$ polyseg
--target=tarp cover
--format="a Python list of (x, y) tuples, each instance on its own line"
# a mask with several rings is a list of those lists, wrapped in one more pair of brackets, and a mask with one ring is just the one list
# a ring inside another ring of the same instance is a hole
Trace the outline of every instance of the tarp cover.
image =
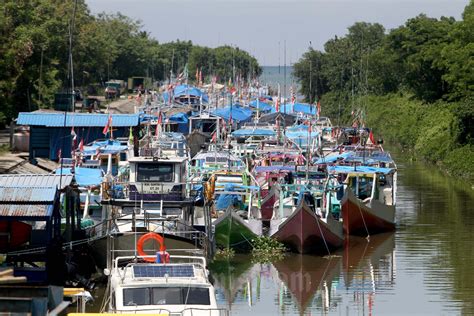
[(249, 103), (249, 105), (250, 107), (255, 108), (261, 111), (268, 112), (266, 111), (271, 111), (272, 107), (273, 109), (272, 105), (269, 104), (262, 101), (256, 100), (254, 100)]
[[(179, 85), (174, 88), (173, 92), (173, 96), (176, 97), (188, 96), (200, 98), (202, 97), (203, 102), (208, 102), (208, 96), (203, 91), (196, 87), (187, 85)], [(162, 95), (165, 102), (168, 102), (169, 94), (166, 90)]]
[(260, 136), (274, 136), (277, 134), (272, 130), (259, 128), (251, 129), (245, 128), (247, 129), (240, 129), (233, 132), (232, 135), (234, 137), (241, 137)]
[(389, 168), (381, 168), (365, 166), (355, 166), (357, 167), (351, 166), (328, 166), (327, 170), (331, 173), (367, 173), (372, 174), (377, 173), (388, 174), (395, 171), (395, 169)]
[[(103, 173), (102, 169), (90, 168), (78, 167), (74, 167), (74, 177), (77, 184), (82, 187), (87, 187), (100, 185), (102, 181)], [(72, 174), (71, 168), (63, 168), (62, 174)], [(58, 168), (56, 171), (56, 174), (60, 174), (62, 169)]]
[(235, 105), (225, 107), (225, 108), (218, 109), (213, 112), (214, 115), (218, 116), (223, 118), (224, 120), (229, 121), (232, 116), (232, 120), (240, 122), (250, 121), (252, 114), (252, 110), (248, 108), (245, 108), (239, 105), (235, 104)]
[[(242, 198), (238, 195), (228, 194), (220, 194), (218, 198), (216, 204), (216, 209), (219, 210), (224, 210), (228, 208), (229, 206), (234, 205), (240, 202)], [(234, 191), (234, 185), (230, 184), (226, 184), (224, 188), (225, 191), (230, 192)]]

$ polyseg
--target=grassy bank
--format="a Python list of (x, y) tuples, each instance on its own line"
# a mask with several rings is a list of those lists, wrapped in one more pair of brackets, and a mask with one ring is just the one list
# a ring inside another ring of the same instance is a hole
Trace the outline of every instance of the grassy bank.
[(437, 165), (444, 171), (456, 177), (462, 178), (473, 184), (474, 180), (474, 127), (473, 123), (474, 109), (470, 101), (448, 103), (441, 101), (431, 104), (426, 104), (420, 101), (411, 99), (408, 95), (391, 94), (384, 96), (366, 96), (360, 103), (365, 107), (367, 124), (374, 129), (376, 137), (381, 136), (386, 141), (401, 146), (403, 150), (409, 153), (414, 157)]

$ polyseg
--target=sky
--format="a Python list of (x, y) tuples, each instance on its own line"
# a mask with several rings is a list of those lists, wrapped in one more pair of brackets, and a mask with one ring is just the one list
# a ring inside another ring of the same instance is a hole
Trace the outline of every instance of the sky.
[(191, 40), (194, 44), (212, 47), (231, 45), (244, 49), (256, 57), (261, 65), (290, 65), (298, 61), (311, 44), (314, 49), (322, 50), (327, 39), (346, 34), (347, 28), (358, 21), (377, 22), (383, 25), (388, 30), (402, 25), (410, 18), (422, 13), (431, 17), (452, 16), (460, 20), (464, 7), (468, 4), (468, 0), (85, 0), (93, 13), (105, 12), (110, 13), (120, 12), (132, 18), (141, 20), (146, 30), (161, 43), (179, 40)]

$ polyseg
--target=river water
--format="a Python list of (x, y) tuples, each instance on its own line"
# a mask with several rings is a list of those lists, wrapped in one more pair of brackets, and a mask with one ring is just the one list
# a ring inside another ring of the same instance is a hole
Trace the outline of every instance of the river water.
[(329, 257), (323, 257), (291, 254), (281, 261), (270, 264), (252, 263), (250, 256), (236, 256), (232, 261), (215, 263), (211, 267), (211, 275), (214, 280), (219, 303), (229, 309), (232, 315), (382, 315), (445, 315), (474, 314), (474, 191), (467, 185), (455, 181), (437, 171), (434, 167), (408, 161), (399, 154), (394, 154), (399, 168), (397, 210), (397, 230), (393, 233), (370, 236), (369, 241), (364, 238), (351, 238), (345, 248)]
[[(215, 286), (219, 305), (229, 309), (231, 315), (427, 315), (459, 315), (474, 314), (474, 189), (442, 174), (433, 167), (409, 161), (402, 154), (392, 153), (398, 166), (397, 230), (393, 233), (370, 236), (369, 240), (351, 237), (345, 248), (327, 257), (289, 254), (281, 261), (266, 264), (254, 263), (250, 255), (236, 255), (230, 262), (215, 262), (210, 265), (211, 278)], [(100, 301), (103, 288), (99, 287), (93, 294), (96, 298), (94, 311)]]

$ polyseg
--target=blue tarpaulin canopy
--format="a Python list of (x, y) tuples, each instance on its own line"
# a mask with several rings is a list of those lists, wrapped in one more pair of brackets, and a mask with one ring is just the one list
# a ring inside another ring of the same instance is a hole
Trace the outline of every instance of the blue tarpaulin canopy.
[(170, 121), (181, 123), (188, 123), (189, 120), (187, 115), (184, 113), (176, 113), (172, 115), (169, 118)]
[(344, 153), (336, 155), (332, 155), (325, 157), (320, 158), (315, 162), (318, 164), (331, 163), (336, 161), (340, 159), (345, 159), (353, 154), (351, 153), (353, 152), (344, 152)]
[[(232, 194), (220, 194), (216, 202), (216, 209), (219, 210), (224, 210), (228, 208), (229, 206), (234, 205), (240, 202), (242, 198), (238, 195)], [(226, 184), (224, 188), (225, 191), (230, 192), (234, 191), (234, 185), (230, 184)]]
[(262, 101), (256, 100), (254, 100), (249, 103), (249, 105), (250, 107), (255, 108), (261, 111), (267, 112), (272, 110), (273, 106), (269, 104)]
[(389, 168), (383, 168), (364, 166), (328, 166), (327, 171), (333, 173), (370, 173), (372, 174), (377, 173), (388, 174), (395, 171), (395, 169)]
[(251, 129), (245, 128), (247, 129), (240, 129), (233, 132), (232, 135), (234, 137), (241, 137), (260, 136), (274, 136), (277, 134), (272, 130), (259, 128)]
[[(77, 184), (82, 187), (87, 187), (100, 185), (102, 181), (103, 173), (102, 169), (89, 168), (79, 167), (74, 167), (74, 177)], [(71, 168), (62, 168), (62, 174), (64, 175), (68, 174), (72, 174)], [(56, 171), (56, 174), (61, 174), (61, 169), (59, 167)]]
[[(314, 105), (303, 103), (296, 103), (294, 104), (288, 103), (286, 104), (282, 104), (279, 109), (281, 113), (285, 113), (289, 114), (296, 113), (301, 113), (310, 115), (314, 115), (317, 113), (317, 109), (316, 105)], [(272, 108), (272, 112), (276, 112), (276, 108)]]
[[(202, 97), (203, 102), (208, 102), (208, 96), (198, 88), (194, 87), (195, 86), (183, 85), (179, 85), (174, 88), (173, 93), (173, 97), (179, 97), (188, 96), (197, 98), (201, 98)], [(165, 102), (168, 102), (169, 95), (168, 91), (163, 93), (163, 98)]]
[(98, 152), (104, 154), (115, 154), (123, 152), (127, 150), (129, 146), (121, 145), (119, 141), (110, 140), (106, 140), (104, 141), (97, 141), (92, 144), (93, 145), (88, 146), (84, 146), (83, 154), (86, 156), (96, 155), (97, 153)]
[(232, 116), (232, 120), (239, 122), (245, 122), (250, 120), (252, 115), (252, 110), (248, 109), (250, 108), (245, 108), (237, 104), (234, 105), (225, 107), (225, 108), (218, 109), (213, 112), (214, 115), (218, 116), (223, 118), (224, 120), (229, 121)]

